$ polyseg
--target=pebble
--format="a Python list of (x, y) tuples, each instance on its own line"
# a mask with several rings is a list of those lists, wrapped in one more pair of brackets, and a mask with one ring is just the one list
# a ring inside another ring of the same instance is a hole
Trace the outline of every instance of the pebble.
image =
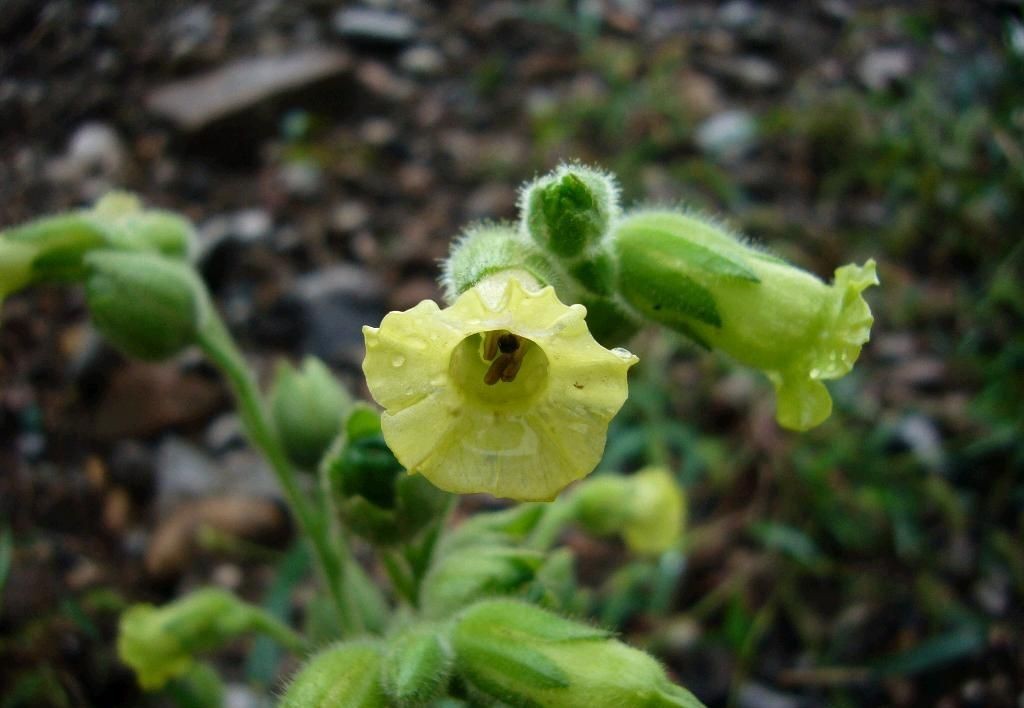
[(427, 45), (418, 45), (404, 51), (399, 58), (399, 66), (407, 72), (420, 76), (437, 76), (443, 71), (445, 64), (445, 58), (441, 51), (434, 47)]
[(287, 193), (295, 197), (303, 199), (312, 199), (321, 194), (324, 188), (324, 180), (323, 171), (317, 163), (311, 160), (299, 160), (290, 162), (281, 167), (278, 172), (279, 178)]
[(241, 114), (277, 95), (294, 90), (345, 72), (351, 67), (348, 55), (337, 50), (324, 48), (309, 48), (278, 56), (259, 56), (240, 59), (198, 76), (166, 84), (153, 90), (146, 96), (145, 105), (150, 112), (170, 120), (184, 130), (197, 131), (229, 116)]
[(314, 354), (330, 364), (353, 364), (361, 361), (363, 350), (362, 326), (367, 323), (378, 324), (386, 311), (380, 286), (362, 270), (347, 265), (339, 265), (299, 277), (287, 298), (298, 305), (304, 327), (302, 346), (304, 352)]
[(337, 11), (331, 20), (334, 30), (343, 37), (354, 40), (380, 44), (395, 45), (405, 44), (414, 38), (416, 31), (415, 22), (407, 16), (397, 13), (368, 8), (346, 8)]
[(48, 176), (55, 182), (67, 184), (78, 184), (83, 198), (92, 201), (116, 185), (123, 174), (126, 161), (126, 151), (118, 132), (109, 124), (101, 122), (87, 122), (78, 127), (69, 139), (68, 147), (64, 155), (52, 161), (47, 167)]
[(331, 211), (330, 222), (332, 228), (344, 233), (356, 231), (367, 224), (370, 218), (370, 213), (366, 206), (360, 202), (348, 201), (336, 205)]
[(907, 50), (900, 48), (880, 48), (870, 52), (863, 57), (858, 64), (856, 70), (859, 80), (867, 87), (873, 90), (881, 90), (889, 87), (899, 81), (908, 77), (912, 69), (912, 62), (910, 54)]
[(738, 56), (710, 61), (709, 66), (719, 75), (736, 83), (742, 88), (753, 90), (768, 90), (776, 88), (781, 84), (782, 75), (779, 69), (772, 63), (767, 60), (757, 56)]
[(742, 110), (729, 110), (714, 115), (699, 125), (696, 131), (695, 138), (698, 147), (707, 154), (726, 162), (735, 161), (743, 157), (757, 144), (757, 121), (751, 114)]

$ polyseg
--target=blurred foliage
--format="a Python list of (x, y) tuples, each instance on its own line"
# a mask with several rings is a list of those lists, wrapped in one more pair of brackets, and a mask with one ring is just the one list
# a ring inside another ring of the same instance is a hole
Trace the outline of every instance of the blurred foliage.
[[(641, 53), (635, 45), (576, 32), (585, 77), (532, 111), (535, 144), (540, 155), (575, 154), (603, 163), (622, 176), (626, 194), (638, 194), (653, 165), (671, 180), (671, 188), (699, 207), (728, 212), (741, 229), (765, 239), (824, 273), (838, 254), (879, 256), (883, 286), (871, 300), (877, 317), (875, 339), (891, 343), (868, 351), (852, 375), (832, 387), (838, 407), (832, 421), (804, 437), (766, 435), (756, 401), (767, 399), (767, 387), (719, 359), (702, 356), (678, 341), (656, 338), (635, 347), (646, 355), (631, 380), (631, 398), (613, 425), (601, 469), (624, 470), (668, 463), (690, 490), (695, 522), (689, 537), (678, 620), (697, 620), (701, 646), (724, 646), (732, 658), (731, 701), (750, 670), (765, 670), (764, 652), (796, 651), (810, 671), (799, 679), (834, 706), (883, 700), (885, 682), (903, 676), (926, 675), (940, 694), (971, 676), (1012, 674), (1024, 600), (1024, 253), (1024, 24), (1009, 19), (1003, 37), (962, 57), (931, 51), (940, 19), (927, 11), (907, 11), (894, 26), (926, 60), (924, 69), (882, 90), (803, 82), (783, 101), (758, 115), (759, 159), (773, 162), (786, 200), (796, 194), (812, 218), (795, 225), (779, 204), (755, 204), (740, 165), (700, 158), (692, 133), (699, 119), (678, 88), (688, 58), (671, 42)], [(608, 579), (594, 600), (604, 621), (632, 626), (638, 616), (651, 616), (652, 567), (630, 564)], [(649, 630), (651, 641), (670, 643), (666, 626)], [(935, 361), (939, 374), (901, 377)], [(708, 571), (701, 554), (725, 552)]]

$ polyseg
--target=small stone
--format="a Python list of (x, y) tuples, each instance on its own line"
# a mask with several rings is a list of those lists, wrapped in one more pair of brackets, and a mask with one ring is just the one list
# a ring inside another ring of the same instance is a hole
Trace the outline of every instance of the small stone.
[(401, 14), (368, 8), (347, 8), (336, 11), (332, 19), (332, 26), (343, 37), (354, 40), (381, 44), (400, 45), (410, 41), (415, 37), (416, 27), (412, 19)]
[(300, 160), (287, 163), (279, 169), (279, 177), (285, 189), (290, 195), (304, 199), (311, 199), (319, 195), (323, 190), (324, 185), (323, 172), (319, 165), (311, 160)]
[(399, 66), (410, 73), (421, 76), (436, 76), (443, 71), (445, 63), (444, 55), (434, 47), (426, 45), (420, 45), (405, 50), (399, 58)]
[(374, 94), (389, 100), (401, 101), (410, 98), (415, 90), (415, 85), (408, 79), (397, 75), (385, 64), (375, 61), (364, 61), (356, 71), (356, 77), (360, 84)]
[(744, 156), (755, 146), (757, 139), (757, 124), (753, 115), (741, 110), (730, 110), (715, 115), (705, 121), (697, 128), (695, 139), (699, 148), (707, 154), (727, 162), (738, 160)]
[(178, 506), (160, 523), (149, 542), (145, 557), (145, 566), (148, 573), (155, 578), (170, 579), (180, 574), (188, 565), (196, 549), (196, 538), (201, 529), (210, 529), (225, 535), (256, 543), (278, 545), (288, 534), (289, 525), (286, 515), (277, 503), (263, 498), (217, 497), (188, 502)]
[(144, 437), (173, 426), (191, 423), (205, 419), (223, 402), (224, 396), (220, 383), (198, 373), (184, 372), (176, 362), (154, 364), (129, 360), (115, 372), (94, 412), (92, 423), (95, 436), (104, 440), (115, 440), (128, 437)]
[(117, 6), (112, 3), (102, 1), (93, 3), (89, 8), (86, 19), (87, 24), (96, 28), (109, 28), (115, 26), (120, 18), (120, 11)]
[(349, 69), (350, 63), (348, 55), (333, 49), (311, 48), (280, 56), (252, 57), (238, 60), (207, 73), (160, 87), (149, 93), (145, 101), (148, 110), (172, 121), (185, 130), (197, 131), (214, 122), (232, 115), (237, 115), (276, 95), (303, 87), (339, 74)]
[(942, 437), (935, 424), (931, 419), (921, 415), (909, 415), (901, 421), (897, 429), (897, 433), (900, 439), (920, 462), (928, 469), (938, 471), (944, 469), (946, 460), (945, 453), (942, 443)]
[(779, 69), (772, 63), (765, 59), (755, 56), (739, 56), (725, 59), (709, 61), (709, 67), (715, 71), (724, 78), (732, 81), (742, 88), (761, 91), (777, 88), (781, 82), (782, 75)]
[(349, 201), (336, 205), (331, 212), (330, 223), (333, 228), (343, 233), (356, 231), (366, 225), (370, 218), (370, 212), (361, 202)]
[(128, 491), (121, 487), (115, 487), (108, 492), (105, 497), (102, 511), (103, 527), (111, 534), (118, 535), (125, 530), (132, 514), (132, 504), (131, 497)]
[(797, 696), (783, 693), (758, 683), (749, 682), (742, 685), (739, 690), (738, 705), (742, 708), (799, 708), (804, 704)]
[(726, 27), (734, 30), (748, 28), (756, 22), (759, 16), (759, 10), (748, 0), (731, 0), (723, 5), (718, 9), (718, 20)]
[(305, 327), (302, 350), (315, 355), (331, 364), (354, 364), (361, 361), (363, 353), (362, 325), (368, 322), (379, 322), (386, 312), (379, 285), (361, 270), (348, 266), (339, 265), (298, 278), (290, 298), (297, 301)]
[(225, 413), (216, 417), (208, 426), (204, 436), (205, 447), (214, 454), (219, 455), (234, 450), (245, 448), (248, 443), (239, 416), (234, 413)]
[(80, 126), (70, 137), (66, 154), (47, 165), (48, 176), (57, 183), (78, 185), (83, 200), (92, 201), (113, 188), (123, 175), (126, 159), (126, 151), (116, 130), (108, 124), (99, 122), (89, 122)]
[(384, 118), (371, 118), (363, 123), (360, 127), (359, 134), (362, 140), (366, 143), (378, 147), (386, 145), (394, 141), (398, 135), (398, 130), (392, 122)]
[(857, 76), (864, 85), (873, 90), (881, 90), (889, 87), (899, 81), (908, 77), (912, 69), (912, 62), (910, 54), (906, 49), (898, 48), (881, 48), (870, 52), (862, 58), (857, 67)]

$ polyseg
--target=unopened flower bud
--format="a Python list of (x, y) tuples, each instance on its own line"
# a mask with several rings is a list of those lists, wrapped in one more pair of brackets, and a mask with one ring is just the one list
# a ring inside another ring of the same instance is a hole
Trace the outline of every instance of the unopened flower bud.
[(430, 623), (419, 623), (402, 630), (388, 639), (385, 651), (382, 673), (382, 681), (385, 692), (397, 704), (403, 706), (421, 706), (438, 697), (445, 689), (451, 674), (452, 658), (446, 625)]
[(775, 385), (777, 396), (777, 420), (785, 427), (803, 431), (822, 423), (831, 412), (831, 398), (821, 380), (839, 378), (850, 371), (870, 333), (873, 318), (861, 292), (878, 281), (872, 259), (863, 266), (849, 265), (838, 268), (832, 285), (775, 257), (748, 246), (715, 225), (690, 215), (659, 211), (640, 211), (621, 220), (613, 231), (613, 244), (619, 258), (618, 291), (637, 314), (687, 335), (706, 346), (720, 349), (740, 362), (761, 369)]
[(514, 705), (558, 706), (565, 708), (615, 708), (627, 706), (698, 708), (702, 704), (686, 690), (671, 683), (655, 659), (614, 639), (605, 630), (566, 619), (532, 605), (511, 600), (484, 600), (466, 610), (457, 621), (453, 634), (457, 670), (471, 686), (495, 699)]
[(527, 549), (496, 545), (475, 545), (456, 550), (444, 555), (434, 563), (424, 578), (421, 590), (421, 605), (424, 615), (431, 618), (444, 618), (474, 601), (489, 595), (507, 595), (519, 591), (534, 578), (544, 559), (543, 553)]
[(649, 468), (628, 476), (607, 474), (590, 480), (579, 486), (574, 497), (576, 517), (587, 530), (598, 535), (621, 534), (630, 550), (639, 554), (657, 554), (677, 547), (682, 537), (686, 514), (685, 496), (682, 489), (665, 468)]
[(380, 682), (381, 651), (377, 643), (366, 641), (352, 641), (333, 645), (316, 654), (299, 672), (292, 680), (278, 705), (282, 708), (385, 708), (388, 704)]
[(347, 528), (373, 542), (386, 545), (411, 540), (422, 530), (442, 516), (447, 507), (449, 497), (421, 476), (409, 474), (396, 459), (382, 438), (379, 413), (364, 405), (356, 404), (344, 424), (343, 436), (328, 454), (324, 462), (331, 490)]
[(179, 261), (148, 253), (113, 251), (95, 251), (85, 257), (86, 278), (85, 285), (86, 299), (93, 322), (102, 335), (116, 346), (132, 356), (148, 360), (157, 360), (171, 356), (195, 342), (200, 328), (208, 314), (210, 306), (205, 287), (191, 267)]
[(117, 645), (119, 658), (135, 670), (140, 684), (146, 690), (160, 689), (168, 680), (185, 674), (194, 667), (196, 654), (216, 648), (228, 640), (253, 628), (260, 618), (253, 609), (226, 591), (209, 589), (196, 592), (171, 604), (158, 608), (148, 604), (133, 605), (121, 616)]
[[(550, 174), (540, 178), (525, 187), (520, 200), (523, 222), (532, 239), (544, 249), (561, 259), (573, 259), (583, 255), (602, 240), (618, 212), (618, 189), (612, 178), (604, 173), (581, 165), (563, 164)], [(600, 265), (589, 269), (591, 276), (599, 277)]]
[(271, 415), (280, 439), (289, 457), (297, 466), (309, 469), (315, 467), (339, 432), (352, 403), (349, 394), (323, 363), (317, 358), (310, 356), (304, 359), (299, 370), (287, 362), (279, 362), (269, 397)]

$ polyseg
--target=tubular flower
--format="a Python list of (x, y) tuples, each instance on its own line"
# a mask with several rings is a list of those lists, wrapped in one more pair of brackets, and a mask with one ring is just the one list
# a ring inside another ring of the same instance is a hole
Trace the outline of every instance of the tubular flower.
[(400, 462), (412, 473), (421, 473), (439, 488), (456, 493), (484, 492), (520, 500), (550, 500), (569, 483), (590, 473), (601, 458), (608, 424), (627, 397), (626, 372), (638, 359), (624, 349), (609, 351), (596, 343), (586, 326), (584, 306), (561, 304), (551, 287), (540, 288), (527, 273), (506, 271), (482, 280), (444, 310), (432, 301), (424, 301), (407, 311), (389, 313), (378, 328), (364, 327), (367, 352), (363, 367), (371, 394), (385, 410), (381, 420), (383, 436)]

